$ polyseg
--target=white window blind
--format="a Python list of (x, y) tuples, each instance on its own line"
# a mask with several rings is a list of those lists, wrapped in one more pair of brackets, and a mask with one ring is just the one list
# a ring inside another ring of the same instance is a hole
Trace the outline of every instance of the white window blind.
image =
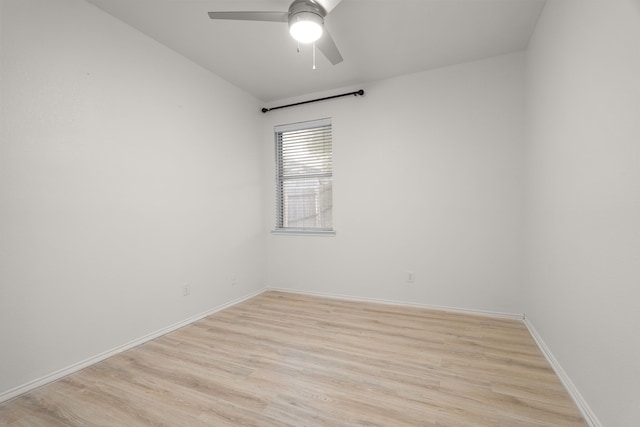
[(333, 231), (332, 203), (332, 130), (330, 118), (275, 127), (277, 179), (277, 200), (276, 231), (284, 231), (310, 233), (324, 233)]

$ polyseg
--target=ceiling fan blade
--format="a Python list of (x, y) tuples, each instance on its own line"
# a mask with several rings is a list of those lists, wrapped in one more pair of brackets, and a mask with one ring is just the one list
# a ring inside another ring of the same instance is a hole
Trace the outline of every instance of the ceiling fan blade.
[(234, 12), (208, 12), (209, 17), (212, 19), (239, 20), (259, 21), (276, 22), (288, 22), (288, 12), (277, 12), (267, 11), (263, 12), (253, 11), (236, 11)]
[(343, 58), (340, 53), (335, 43), (331, 37), (325, 26), (322, 36), (316, 43), (316, 46), (333, 65), (335, 65), (343, 61)]
[(322, 6), (328, 14), (343, 0), (314, 0), (314, 1)]

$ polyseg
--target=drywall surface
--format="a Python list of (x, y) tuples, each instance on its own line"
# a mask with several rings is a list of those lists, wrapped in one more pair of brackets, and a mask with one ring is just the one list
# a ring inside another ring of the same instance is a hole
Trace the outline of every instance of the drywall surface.
[[(264, 199), (271, 218), (266, 226), (273, 229), (275, 221), (275, 179), (273, 126), (327, 117), (332, 117), (334, 168), (334, 215), (335, 237), (269, 235), (267, 285), (298, 290), (512, 313), (523, 312), (519, 297), (521, 280), (523, 161), (524, 54), (518, 53), (471, 63), (371, 83), (344, 90), (365, 89), (365, 97), (350, 97), (269, 112), (265, 116), (265, 181), (273, 186)], [(408, 271), (415, 273), (415, 283), (407, 283)], [(318, 96), (342, 93), (338, 90)]]
[(640, 320), (640, 132), (640, 8), (635, 0), (556, 0), (547, 3), (527, 53), (528, 134), (527, 164), (528, 172), (528, 228), (526, 313), (554, 355), (603, 425), (621, 427), (637, 426), (640, 419), (640, 342), (638, 335)]
[[(0, 395), (6, 391), (262, 288), (264, 273), (264, 235), (262, 213), (262, 156), (258, 142), (260, 117), (258, 101), (82, 0), (2, 0), (0, 192)], [(191, 295), (183, 297), (183, 284), (190, 284)], [(235, 273), (237, 284), (231, 286), (231, 275)]]

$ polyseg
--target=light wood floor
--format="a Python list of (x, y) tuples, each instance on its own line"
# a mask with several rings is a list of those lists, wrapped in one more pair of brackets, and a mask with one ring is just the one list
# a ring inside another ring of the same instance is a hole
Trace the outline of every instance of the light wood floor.
[(335, 300), (268, 291), (252, 299), (0, 405), (0, 426), (137, 426), (141, 425), (198, 426), (417, 426), (585, 426), (580, 413), (520, 321), (379, 304)]

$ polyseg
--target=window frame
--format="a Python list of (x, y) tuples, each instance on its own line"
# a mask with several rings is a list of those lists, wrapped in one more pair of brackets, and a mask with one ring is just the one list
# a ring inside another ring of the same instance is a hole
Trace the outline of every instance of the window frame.
[[(328, 126), (332, 133), (333, 128), (331, 118), (324, 118), (315, 120), (299, 122), (282, 125), (274, 126), (275, 165), (275, 186), (276, 184), (275, 199), (276, 209), (275, 226), (272, 232), (273, 234), (296, 235), (331, 236), (335, 236), (335, 231), (332, 217), (331, 227), (283, 227), (285, 212), (283, 183), (288, 180), (292, 181), (305, 178), (284, 178), (282, 170), (283, 166), (281, 140), (281, 135), (286, 132), (305, 130), (309, 130)], [(331, 170), (322, 177), (329, 178), (333, 187), (333, 134), (330, 137), (331, 157)], [(331, 210), (333, 216), (333, 188), (331, 189)]]

